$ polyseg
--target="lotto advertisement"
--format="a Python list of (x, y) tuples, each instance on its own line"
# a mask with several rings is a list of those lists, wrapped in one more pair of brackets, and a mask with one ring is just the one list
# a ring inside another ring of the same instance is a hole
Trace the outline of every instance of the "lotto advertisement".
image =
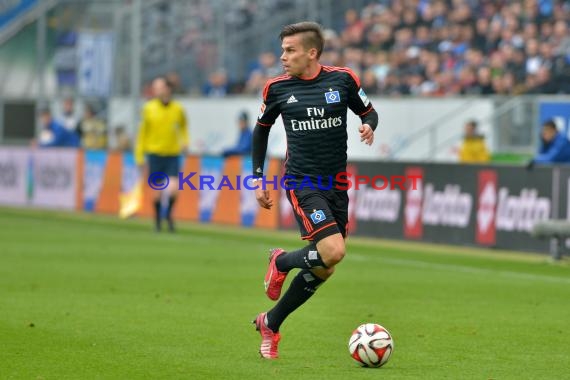
[[(541, 252), (548, 252), (549, 242), (535, 239), (530, 234), (535, 222), (552, 218), (568, 218), (568, 206), (570, 169), (549, 167), (538, 167), (528, 172), (524, 167), (441, 164), (352, 162), (351, 167), (352, 174), (349, 192), (351, 204), (349, 210), (353, 219), (351, 235), (432, 242), (450, 244)], [(297, 229), (290, 207), (281, 206), (280, 227), (287, 229)], [(287, 202), (283, 190), (280, 202)]]

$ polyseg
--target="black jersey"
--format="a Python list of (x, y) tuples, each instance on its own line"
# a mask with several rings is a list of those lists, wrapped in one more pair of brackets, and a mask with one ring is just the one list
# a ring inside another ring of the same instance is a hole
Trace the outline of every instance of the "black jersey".
[(262, 127), (271, 127), (281, 113), (286, 132), (287, 144), (287, 153), (285, 165), (286, 175), (312, 178), (334, 176), (338, 173), (346, 171), (347, 157), (347, 107), (361, 117), (373, 111), (373, 107), (360, 85), (360, 81), (351, 69), (345, 68), (322, 66), (317, 76), (311, 79), (305, 79), (284, 75), (268, 80), (263, 92), (263, 102), (257, 124)]

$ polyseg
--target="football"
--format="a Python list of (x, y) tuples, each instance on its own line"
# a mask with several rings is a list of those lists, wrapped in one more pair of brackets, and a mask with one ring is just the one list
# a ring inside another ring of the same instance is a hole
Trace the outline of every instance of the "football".
[(349, 350), (351, 357), (361, 365), (365, 367), (380, 367), (387, 363), (394, 349), (394, 343), (389, 331), (382, 326), (374, 323), (367, 323), (361, 325), (353, 331), (348, 344)]

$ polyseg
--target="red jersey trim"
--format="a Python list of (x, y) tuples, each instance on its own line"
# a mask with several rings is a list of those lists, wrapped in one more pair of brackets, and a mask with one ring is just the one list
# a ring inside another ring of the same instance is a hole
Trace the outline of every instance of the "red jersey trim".
[(291, 78), (288, 74), (284, 74), (268, 80), (265, 85), (263, 91), (263, 100), (266, 101), (268, 92), (271, 85), (277, 82), (287, 80)]
[(359, 88), (361, 85), (360, 81), (357, 75), (349, 68), (344, 68), (333, 66), (323, 66), (323, 69), (328, 72), (332, 72), (337, 71), (346, 73), (350, 75), (356, 83)]
[(268, 124), (262, 123), (258, 121), (257, 120), (257, 124), (261, 125), (259, 126), (267, 127), (271, 127), (272, 125), (273, 124)]

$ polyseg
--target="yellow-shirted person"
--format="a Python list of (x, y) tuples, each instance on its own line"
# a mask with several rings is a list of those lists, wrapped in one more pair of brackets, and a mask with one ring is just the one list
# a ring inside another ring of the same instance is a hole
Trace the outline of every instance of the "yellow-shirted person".
[[(155, 190), (153, 198), (155, 214), (155, 231), (161, 231), (161, 198), (164, 191), (168, 194), (168, 206), (166, 215), (169, 231), (174, 232), (174, 225), (172, 215), (172, 211), (176, 198), (178, 187), (178, 175), (180, 168), (181, 155), (185, 153), (189, 143), (187, 120), (183, 106), (178, 102), (172, 100), (172, 86), (165, 78), (159, 77), (153, 81), (152, 88), (155, 98), (145, 103), (143, 110), (135, 148), (135, 158), (138, 166), (142, 167), (145, 163), (145, 155), (148, 164), (149, 174), (149, 183), (153, 188), (162, 190)], [(166, 175), (169, 180), (168, 186), (162, 189), (162, 185), (166, 183)]]
[(477, 130), (477, 121), (471, 120), (465, 124), (465, 132), (463, 142), (459, 150), (459, 161), (463, 163), (482, 163), (490, 161), (490, 155), (486, 145), (484, 136), (479, 134)]

